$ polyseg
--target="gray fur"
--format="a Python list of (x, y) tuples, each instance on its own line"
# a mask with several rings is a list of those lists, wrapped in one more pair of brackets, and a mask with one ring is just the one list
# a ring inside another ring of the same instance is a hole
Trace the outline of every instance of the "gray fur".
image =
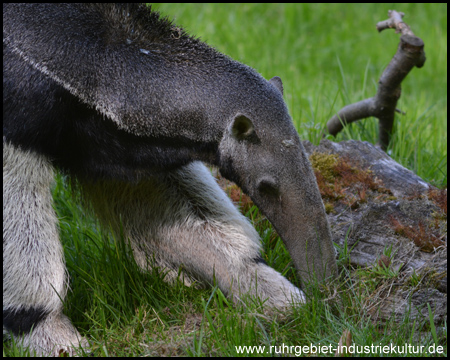
[(137, 263), (146, 270), (149, 258), (155, 258), (156, 264), (170, 269), (172, 277), (181, 265), (187, 276), (209, 283), (215, 278), (221, 290), (237, 303), (244, 294), (259, 295), (268, 306), (284, 310), (294, 303), (305, 303), (305, 294), (260, 260), (259, 236), (246, 218), (240, 214), (200, 160), (218, 166), (222, 174), (242, 187), (276, 228), (288, 249), (303, 283), (330, 278), (336, 271), (335, 255), (324, 209), (311, 167), (283, 100), (283, 86), (280, 78), (265, 79), (254, 70), (229, 58), (189, 35), (144, 6), (129, 4), (3, 4), (3, 27), (4, 185), (4, 253), (3, 280), (4, 327), (40, 354), (57, 354), (62, 349), (74, 353), (74, 347), (87, 345), (60, 309), (67, 289), (65, 267), (49, 190), (53, 177), (53, 168), (57, 167), (78, 179), (85, 197), (92, 205), (104, 225), (118, 233), (121, 221), (126, 237), (131, 243)]
[(305, 302), (304, 295), (276, 271), (264, 264), (254, 262), (260, 255), (260, 241), (257, 233), (246, 217), (240, 214), (230, 200), (217, 184), (208, 169), (201, 162), (194, 162), (179, 170), (151, 178), (134, 185), (114, 181), (83, 184), (84, 195), (89, 199), (100, 219), (119, 233), (120, 218), (122, 220), (124, 233), (130, 240), (138, 264), (145, 269), (149, 258), (154, 257), (158, 265), (177, 270), (181, 265), (188, 275), (212, 284), (214, 275), (218, 285), (223, 292), (238, 300), (241, 294), (251, 293), (267, 300), (268, 307), (287, 308), (292, 300), (299, 302)]
[(46, 354), (50, 352), (57, 356), (59, 350), (63, 349), (73, 355), (73, 350), (69, 345), (87, 344), (70, 322), (62, 313), (62, 304), (60, 299), (65, 297), (67, 290), (67, 279), (62, 246), (59, 240), (57, 225), (58, 221), (52, 206), (52, 199), (50, 188), (54, 174), (53, 167), (45, 157), (30, 152), (26, 152), (4, 143), (3, 148), (3, 313), (10, 311), (15, 312), (32, 308), (40, 308), (48, 315), (33, 328), (32, 332), (17, 337), (17, 341), (29, 346), (39, 354)]

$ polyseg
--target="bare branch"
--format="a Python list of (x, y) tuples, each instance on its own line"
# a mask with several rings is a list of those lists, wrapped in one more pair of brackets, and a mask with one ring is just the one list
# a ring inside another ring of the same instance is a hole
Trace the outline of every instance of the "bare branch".
[(374, 97), (344, 107), (328, 121), (327, 126), (328, 132), (334, 136), (343, 129), (344, 125), (372, 116), (379, 118), (379, 141), (383, 150), (387, 149), (392, 131), (395, 111), (400, 112), (396, 108), (397, 102), (401, 94), (401, 83), (411, 70), (415, 66), (419, 68), (423, 66), (425, 61), (424, 44), (422, 40), (414, 35), (409, 26), (402, 21), (403, 13), (393, 10), (388, 11), (389, 19), (378, 23), (377, 26), (378, 32), (388, 28), (394, 28), (398, 32), (402, 34), (397, 51), (393, 58), (379, 79), (378, 91)]
[(330, 119), (327, 125), (329, 134), (335, 135), (342, 130), (344, 126), (350, 123), (360, 120), (360, 119), (372, 116), (374, 109), (374, 98), (369, 98), (353, 104), (348, 105), (343, 108), (336, 114)]
[(415, 36), (408, 25), (402, 21), (402, 19), (405, 14), (402, 12), (398, 12), (394, 10), (389, 10), (388, 13), (389, 19), (381, 22), (377, 23), (377, 30), (380, 32), (388, 28), (395, 28), (397, 33), (401, 33), (403, 35), (408, 35)]

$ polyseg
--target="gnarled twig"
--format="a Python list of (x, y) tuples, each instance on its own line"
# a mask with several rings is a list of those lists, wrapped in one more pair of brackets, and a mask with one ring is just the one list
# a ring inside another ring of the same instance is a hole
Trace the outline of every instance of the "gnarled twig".
[(392, 10), (388, 10), (389, 19), (378, 23), (377, 28), (380, 32), (385, 29), (390, 28), (395, 28), (397, 33), (401, 33), (400, 42), (396, 53), (380, 78), (378, 90), (375, 96), (344, 107), (328, 121), (327, 126), (328, 132), (334, 136), (343, 129), (344, 125), (372, 116), (379, 118), (379, 141), (380, 145), (383, 150), (387, 149), (392, 131), (395, 111), (400, 111), (395, 108), (401, 93), (401, 83), (414, 66), (419, 68), (423, 66), (425, 61), (424, 43), (421, 39), (415, 36), (407, 24), (402, 21), (403, 13)]

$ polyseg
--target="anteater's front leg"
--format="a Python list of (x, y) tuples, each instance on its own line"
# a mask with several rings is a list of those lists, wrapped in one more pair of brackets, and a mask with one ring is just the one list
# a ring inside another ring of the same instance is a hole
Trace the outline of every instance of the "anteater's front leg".
[(145, 268), (153, 258), (158, 265), (162, 265), (172, 269), (174, 274), (180, 266), (189, 274), (201, 280), (211, 283), (215, 280), (222, 291), (236, 301), (244, 294), (258, 295), (262, 300), (267, 299), (266, 305), (282, 309), (288, 306), (292, 300), (296, 302), (305, 302), (304, 294), (281, 275), (263, 262), (260, 255), (260, 240), (258, 234), (250, 223), (236, 208), (224, 192), (219, 187), (207, 168), (201, 162), (194, 162), (178, 170), (142, 181), (134, 185), (118, 182), (99, 182), (85, 186), (86, 195), (90, 198), (100, 218), (105, 222), (113, 225), (118, 233), (121, 228), (131, 242), (137, 262)]

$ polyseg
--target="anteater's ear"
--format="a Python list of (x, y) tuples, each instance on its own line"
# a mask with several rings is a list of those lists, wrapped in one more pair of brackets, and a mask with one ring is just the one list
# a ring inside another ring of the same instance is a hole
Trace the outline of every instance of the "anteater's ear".
[(278, 89), (283, 96), (283, 86), (281, 78), (277, 76), (275, 76), (269, 80), (269, 84), (270, 83)]
[(239, 140), (249, 139), (251, 137), (255, 135), (254, 125), (253, 124), (251, 120), (247, 117), (241, 114), (237, 114), (233, 121), (232, 128), (232, 132), (233, 136)]

